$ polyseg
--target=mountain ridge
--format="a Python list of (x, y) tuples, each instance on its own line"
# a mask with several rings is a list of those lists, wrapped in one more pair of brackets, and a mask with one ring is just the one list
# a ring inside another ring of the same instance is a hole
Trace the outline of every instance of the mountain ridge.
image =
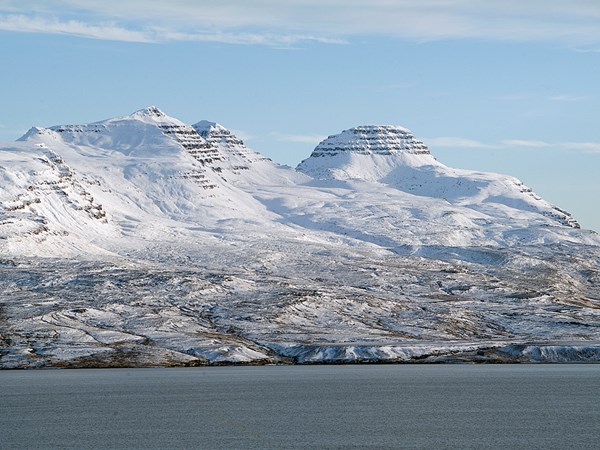
[(569, 214), (551, 205), (514, 177), (447, 167), (432, 156), (427, 147), (406, 128), (394, 126), (360, 126), (326, 138), (296, 170), (279, 165), (251, 149), (224, 126), (204, 120), (189, 126), (152, 106), (125, 116), (87, 124), (32, 128), (19, 141), (0, 145), (0, 286), (4, 287), (0, 307), (0, 367), (85, 367), (243, 363), (388, 362), (427, 361), (535, 362), (600, 361), (600, 235), (580, 228)]
[[(473, 204), (497, 201), (505, 205), (520, 209), (536, 209), (543, 214), (573, 228), (581, 228), (569, 213), (550, 204), (537, 195), (519, 180), (513, 177), (488, 173), (449, 168), (433, 157), (424, 143), (416, 139), (408, 129), (396, 126), (361, 126), (342, 131), (340, 134), (330, 136), (319, 144), (308, 159), (303, 160), (298, 166), (298, 170), (316, 178), (337, 180), (360, 179), (378, 182), (395, 187), (403, 191), (430, 197), (443, 198), (454, 204)], [(463, 200), (470, 197), (476, 197), (475, 201)]]

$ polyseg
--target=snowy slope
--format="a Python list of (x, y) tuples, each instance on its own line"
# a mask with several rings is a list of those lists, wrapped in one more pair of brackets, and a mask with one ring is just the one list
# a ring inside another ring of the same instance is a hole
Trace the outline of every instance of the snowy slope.
[(109, 223), (102, 205), (91, 193), (87, 186), (78, 179), (69, 165), (55, 152), (43, 144), (37, 144), (33, 148), (18, 142), (0, 151), (0, 179), (2, 187), (0, 191), (0, 243), (2, 250), (6, 253), (26, 256), (38, 253), (36, 248), (45, 247), (48, 254), (60, 254), (64, 256), (83, 253), (106, 254), (98, 245), (101, 241), (118, 235), (118, 231)]
[(228, 363), (398, 361), (600, 361), (600, 236), (580, 228), (569, 214), (547, 203), (514, 177), (449, 168), (434, 158), (426, 146), (404, 128), (392, 126), (360, 126), (326, 138), (296, 170), (278, 165), (249, 148), (223, 126), (206, 120), (190, 126), (151, 106), (130, 115), (89, 124), (33, 128), (17, 142), (0, 146), (0, 367), (155, 365)]
[[(477, 172), (447, 167), (432, 156), (424, 143), (418, 140), (405, 128), (390, 126), (363, 126), (344, 131), (338, 135), (331, 136), (319, 144), (310, 157), (299, 164), (298, 170), (322, 181), (322, 185), (350, 186), (351, 195), (362, 197), (367, 210), (379, 217), (378, 223), (397, 231), (386, 232), (385, 236), (402, 245), (444, 245), (449, 246), (494, 245), (520, 245), (524, 243), (542, 243), (557, 242), (565, 239), (573, 242), (598, 243), (597, 236), (589, 233), (572, 232), (580, 226), (568, 213), (543, 200), (516, 178), (498, 174)], [(312, 207), (312, 214), (324, 216), (325, 212)], [(363, 191), (371, 192), (371, 205), (368, 197), (361, 195)], [(332, 210), (330, 218), (338, 214)]]
[[(1, 151), (2, 166), (9, 179), (2, 193), (7, 200), (3, 209), (9, 210), (14, 206), (9, 202), (32, 198), (38, 205), (25, 205), (24, 211), (37, 211), (27, 223), (40, 237), (29, 246), (32, 253), (49, 256), (62, 254), (61, 245), (48, 246), (46, 229), (63, 230), (85, 241), (93, 241), (110, 229), (111, 233), (102, 238), (105, 249), (118, 252), (123, 246), (137, 248), (147, 245), (147, 241), (166, 241), (169, 237), (187, 233), (189, 229), (208, 230), (219, 228), (227, 229), (238, 221), (250, 228), (254, 226), (269, 227), (273, 217), (250, 195), (240, 190), (224, 178), (218, 165), (227, 160), (227, 155), (201, 137), (192, 127), (166, 115), (153, 106), (127, 116), (84, 125), (62, 125), (49, 128), (33, 128), (16, 143)], [(68, 189), (89, 197), (91, 205), (64, 206), (75, 202), (57, 189), (32, 197), (30, 185), (56, 185), (57, 181), (75, 186)], [(92, 211), (92, 215), (101, 215), (103, 227), (91, 226), (81, 218), (79, 210)], [(37, 169), (43, 159), (49, 167), (43, 172)], [(36, 222), (45, 224), (43, 228), (32, 228)], [(72, 247), (67, 239), (62, 247)], [(96, 209), (98, 205), (102, 208), (99, 214)], [(24, 232), (29, 228), (19, 227)]]
[[(147, 248), (150, 242), (171, 246), (171, 240), (199, 241), (198, 233), (205, 232), (210, 236), (238, 239), (250, 232), (294, 240), (300, 239), (363, 247), (376, 246), (397, 252), (431, 255), (435, 247), (509, 246), (567, 242), (596, 245), (600, 242), (594, 233), (576, 230), (578, 224), (569, 214), (547, 203), (514, 177), (449, 168), (433, 158), (426, 146), (405, 128), (389, 126), (363, 126), (344, 131), (323, 141), (296, 171), (277, 164), (248, 148), (225, 127), (205, 120), (191, 126), (165, 114), (154, 106), (126, 116), (84, 125), (61, 125), (48, 128), (35, 128), (2, 152), (7, 180), (4, 197), (6, 245), (14, 249), (11, 238), (36, 232), (37, 238), (29, 247), (30, 254), (61, 255), (61, 238), (51, 245), (39, 245), (47, 236), (68, 235), (63, 247), (74, 247), (70, 241), (101, 242), (105, 250), (116, 254)], [(69, 188), (38, 194), (37, 185), (55, 185), (57, 178)], [(41, 161), (46, 161), (46, 172), (36, 169)], [(15, 207), (20, 198), (27, 205)], [(19, 223), (9, 220), (18, 213)], [(76, 250), (86, 252), (79, 243)]]
[(388, 126), (362, 126), (343, 131), (338, 135), (331, 136), (317, 146), (310, 157), (299, 164), (298, 170), (320, 179), (350, 180), (354, 179), (379, 182), (416, 195), (444, 199), (455, 205), (468, 206), (479, 211), (488, 211), (500, 205), (523, 211), (535, 211), (568, 226), (579, 228), (577, 222), (567, 213), (549, 204), (534, 193), (520, 181), (513, 177), (502, 175), (449, 168), (438, 161), (431, 155), (426, 145), (414, 137), (410, 131), (402, 127)]

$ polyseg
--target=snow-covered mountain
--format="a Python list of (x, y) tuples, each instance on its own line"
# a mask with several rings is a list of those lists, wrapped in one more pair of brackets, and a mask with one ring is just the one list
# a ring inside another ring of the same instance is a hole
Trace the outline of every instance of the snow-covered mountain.
[(296, 170), (277, 164), (248, 147), (230, 131), (215, 122), (202, 121), (190, 126), (152, 106), (126, 116), (83, 125), (63, 125), (32, 129), (17, 141), (0, 147), (0, 283), (4, 292), (0, 306), (0, 367), (110, 365), (197, 364), (217, 362), (411, 360), (600, 360), (600, 236), (581, 228), (569, 214), (545, 201), (514, 177), (450, 168), (439, 162), (409, 130), (396, 126), (360, 126), (326, 138)]
[(465, 206), (485, 214), (497, 215), (504, 210), (507, 216), (515, 216), (515, 210), (540, 214), (570, 227), (579, 228), (578, 223), (567, 213), (543, 200), (515, 177), (450, 168), (435, 159), (422, 141), (418, 140), (406, 128), (391, 126), (362, 126), (347, 130), (326, 139), (317, 146), (310, 157), (299, 164), (298, 170), (318, 179), (375, 181), (418, 196), (442, 199), (453, 205)]
[(202, 138), (193, 127), (166, 115), (154, 106), (126, 116), (84, 125), (61, 125), (48, 128), (33, 128), (20, 139), (1, 152), (3, 176), (9, 180), (2, 191), (2, 210), (9, 221), (8, 225), (0, 224), (9, 253), (45, 256), (63, 255), (65, 251), (86, 253), (96, 248), (81, 246), (81, 242), (103, 242), (101, 252), (119, 253), (125, 243), (135, 249), (143, 248), (148, 240), (161, 242), (190, 228), (210, 228), (220, 224), (226, 229), (228, 222), (243, 221), (250, 229), (253, 225), (268, 226), (274, 217), (262, 205), (225, 178), (224, 169), (234, 165), (221, 146)]

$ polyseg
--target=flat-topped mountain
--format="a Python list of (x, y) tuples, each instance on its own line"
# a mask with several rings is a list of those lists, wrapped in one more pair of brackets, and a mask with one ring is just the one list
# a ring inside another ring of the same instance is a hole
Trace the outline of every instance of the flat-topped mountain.
[(492, 212), (490, 206), (496, 204), (501, 208), (510, 207), (515, 211), (515, 217), (522, 211), (534, 212), (553, 219), (570, 227), (579, 228), (579, 224), (566, 212), (545, 201), (519, 180), (509, 176), (450, 168), (435, 159), (430, 153), (426, 145), (405, 128), (394, 126), (362, 126), (349, 129), (329, 137), (316, 146), (310, 157), (299, 164), (297, 170), (317, 179), (332, 180), (358, 180), (375, 181), (420, 196), (443, 199), (454, 205), (467, 206), (472, 209), (486, 213)]
[(414, 361), (600, 361), (600, 236), (581, 228), (568, 213), (546, 202), (520, 181), (510, 176), (451, 168), (438, 161), (408, 129), (395, 126), (359, 126), (326, 138), (295, 170), (276, 163), (253, 150), (222, 125), (204, 120), (190, 126), (152, 106), (125, 116), (87, 124), (31, 128), (18, 142), (0, 144), (0, 367), (186, 365), (220, 363)]
[(416, 139), (412, 133), (407, 129), (399, 126), (383, 125), (373, 125), (371, 126), (360, 126), (348, 129), (343, 131), (339, 134), (330, 136), (317, 145), (311, 156), (313, 157), (328, 156), (333, 156), (340, 153), (349, 152), (368, 155), (391, 155), (399, 153), (416, 154), (422, 154), (429, 155), (430, 153), (426, 145), (420, 140)]

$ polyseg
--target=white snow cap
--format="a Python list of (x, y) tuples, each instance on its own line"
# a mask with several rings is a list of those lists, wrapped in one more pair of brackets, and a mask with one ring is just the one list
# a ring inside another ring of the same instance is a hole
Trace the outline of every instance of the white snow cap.
[(374, 181), (380, 180), (402, 167), (436, 166), (440, 165), (430, 153), (426, 145), (420, 140), (416, 139), (410, 130), (399, 126), (383, 125), (367, 125), (351, 128), (331, 136), (319, 143), (310, 156), (298, 165), (298, 170), (314, 178), (323, 179), (358, 179)]
[(159, 109), (158, 107), (154, 106), (150, 106), (136, 111), (130, 115), (132, 116), (130, 117), (149, 117), (162, 118), (166, 117), (166, 114)]
[(193, 126), (198, 132), (202, 134), (202, 132), (207, 132), (209, 133), (216, 130), (223, 131), (223, 130), (227, 130), (224, 126), (216, 122), (214, 122), (206, 120), (202, 120), (193, 125)]
[(242, 140), (236, 137), (230, 130), (218, 123), (206, 120), (201, 120), (192, 126), (200, 136), (201, 136), (213, 145), (220, 145), (225, 147), (223, 150), (227, 151), (227, 149), (235, 151), (233, 152), (242, 151), (244, 154), (247, 150)]
[(38, 127), (32, 127), (23, 135), (16, 141), (24, 141), (40, 139), (47, 138), (56, 138), (58, 137), (54, 131), (50, 129), (46, 128)]
[(407, 129), (399, 126), (385, 125), (366, 125), (352, 128), (343, 131), (339, 134), (330, 136), (317, 145), (311, 156), (317, 157), (322, 156), (332, 156), (341, 152), (350, 152), (362, 154), (389, 155), (401, 152), (416, 154), (430, 154), (427, 146), (420, 140), (416, 139), (412, 133)]
[(188, 126), (183, 122), (166, 114), (156, 106), (148, 106), (148, 107), (138, 110), (128, 116), (114, 118), (103, 122), (115, 122), (133, 120), (149, 124), (164, 125), (162, 124), (181, 126)]

